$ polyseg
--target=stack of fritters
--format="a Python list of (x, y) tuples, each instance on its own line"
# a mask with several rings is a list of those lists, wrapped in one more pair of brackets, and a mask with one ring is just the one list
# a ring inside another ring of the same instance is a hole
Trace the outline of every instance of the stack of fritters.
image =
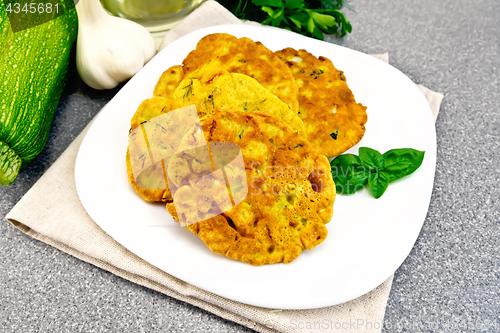
[[(248, 194), (240, 203), (226, 208), (214, 194), (212, 198), (203, 195), (203, 188), (189, 179), (188, 173), (197, 174), (194, 167), (195, 155), (184, 153), (189, 147), (181, 144), (174, 152), (167, 143), (158, 148), (168, 155), (174, 155), (166, 165), (153, 167), (139, 179), (134, 178), (130, 157), (127, 152), (127, 164), (129, 181), (139, 195), (149, 202), (166, 202), (168, 210), (178, 221), (194, 221), (186, 224), (186, 228), (199, 236), (212, 251), (255, 265), (292, 261), (305, 249), (312, 249), (326, 238), (327, 232), (325, 225), (332, 218), (335, 190), (327, 157), (334, 157), (356, 144), (363, 137), (366, 118), (366, 108), (356, 103), (342, 73), (326, 58), (317, 58), (303, 50), (287, 49), (274, 53), (259, 43), (246, 38), (239, 39), (227, 34), (214, 34), (204, 37), (180, 65), (172, 67), (163, 73), (154, 90), (154, 97), (141, 103), (131, 122), (132, 130), (156, 116), (192, 104), (196, 106), (206, 142), (225, 142), (239, 145), (244, 161)], [(181, 141), (188, 142), (190, 134), (179, 128), (156, 133), (164, 139), (185, 137)], [(205, 219), (214, 207), (220, 208), (220, 214)], [(179, 217), (175, 208), (187, 207)]]
[[(186, 182), (175, 192), (172, 204), (167, 202), (167, 209), (177, 220), (187, 220), (178, 218), (175, 207), (179, 204), (193, 204), (192, 209), (184, 210), (198, 223), (186, 224), (187, 229), (198, 235), (213, 252), (256, 265), (283, 262), (288, 263), (292, 261), (305, 249), (312, 249), (326, 238), (327, 234), (326, 224), (331, 220), (335, 195), (335, 186), (331, 178), (328, 160), (322, 155), (318, 154), (304, 137), (298, 134), (289, 126), (275, 117), (263, 112), (254, 112), (248, 113), (219, 111), (205, 118), (201, 122), (203, 131), (208, 142), (228, 142), (237, 144), (240, 148), (243, 156), (248, 186), (248, 194), (242, 202), (215, 217), (204, 220), (198, 216), (204, 215), (203, 205), (210, 207), (218, 198), (205, 198), (203, 189), (191, 190), (194, 184)], [(175, 179), (175, 170), (168, 169), (168, 177)], [(179, 146), (181, 155), (184, 148)], [(232, 190), (233, 198), (237, 194)]]

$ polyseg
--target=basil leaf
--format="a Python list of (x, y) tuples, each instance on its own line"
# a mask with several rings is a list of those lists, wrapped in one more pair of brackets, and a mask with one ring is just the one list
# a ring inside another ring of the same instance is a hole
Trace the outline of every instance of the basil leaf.
[(344, 154), (338, 156), (330, 163), (332, 166), (337, 165), (361, 165), (361, 163), (360, 159), (357, 155), (353, 154)]
[(389, 184), (389, 176), (386, 172), (382, 171), (375, 173), (370, 173), (368, 180), (368, 185), (373, 196), (377, 199), (381, 197), (386, 190)]
[(347, 179), (345, 184), (343, 184), (342, 188), (342, 192), (339, 191), (339, 193), (348, 194), (353, 194), (359, 190), (363, 189), (368, 181), (368, 177), (369, 173), (362, 171), (358, 172), (354, 172), (349, 175)]
[(346, 154), (338, 156), (330, 163), (332, 176), (335, 183), (337, 192), (344, 194), (352, 194), (368, 185), (373, 196), (377, 199), (381, 197), (386, 190), (390, 182), (411, 174), (422, 165), (425, 152), (409, 148), (397, 149), (393, 149), (388, 151), (382, 155), (376, 150), (362, 146), (359, 150), (359, 156), (352, 154)]
[(371, 169), (376, 169), (373, 171), (377, 172), (384, 169), (385, 165), (384, 157), (382, 155), (379, 151), (366, 147), (360, 147), (359, 150), (359, 157), (362, 164), (363, 165), (368, 167)]
[(336, 185), (337, 193), (346, 194), (353, 194), (357, 191), (363, 188), (368, 180), (369, 171), (366, 167), (362, 166), (358, 156), (351, 154), (346, 154), (336, 157), (331, 163), (331, 169), (332, 177)]
[(402, 171), (406, 169), (412, 165), (413, 164), (409, 161), (405, 161), (403, 160), (387, 166), (387, 160), (386, 162), (386, 166), (384, 170), (385, 171), (392, 173), (393, 172), (397, 172)]
[(333, 179), (335, 183), (337, 193), (346, 194), (353, 194), (359, 190), (363, 189), (368, 180), (368, 173), (362, 171), (360, 172), (351, 172), (345, 176), (343, 174), (338, 178)]
[(394, 149), (390, 150), (383, 154), (383, 157), (385, 161), (385, 167), (384, 171), (389, 175), (391, 182), (411, 174), (420, 167), (423, 161), (425, 152), (409, 148), (403, 148), (401, 149)]

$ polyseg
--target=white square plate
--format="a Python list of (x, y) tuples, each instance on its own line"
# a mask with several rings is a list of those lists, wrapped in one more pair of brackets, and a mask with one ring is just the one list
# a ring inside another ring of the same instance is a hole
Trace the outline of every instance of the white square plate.
[[(435, 127), (429, 106), (422, 94), (409, 78), (388, 64), (360, 52), (279, 30), (245, 25), (227, 25), (198, 30), (175, 41), (157, 55), (118, 92), (96, 119), (86, 135), (79, 150), (75, 168), (76, 185), (81, 202), (94, 221), (107, 233), (130, 251), (162, 270), (190, 284), (229, 299), (256, 306), (283, 309), (307, 309), (329, 306), (351, 300), (368, 292), (382, 283), (400, 266), (413, 247), (425, 219), (432, 192), (436, 158)], [(125, 158), (131, 119), (141, 101), (152, 97), (155, 84), (164, 70), (181, 63), (185, 57), (206, 34), (222, 32), (259, 41), (273, 51), (289, 47), (307, 50), (315, 55), (328, 57), (340, 71), (344, 72), (357, 101), (368, 107), (368, 119), (365, 136), (360, 143), (349, 151), (357, 154), (359, 146), (367, 146), (383, 152), (395, 148), (411, 148), (426, 151), (422, 166), (413, 174), (391, 184), (381, 199), (374, 199), (366, 189), (351, 196), (337, 195), (333, 220), (327, 225), (329, 232), (328, 238), (312, 251), (304, 251), (292, 264), (275, 264), (256, 267), (212, 253), (198, 237), (183, 229), (167, 212), (163, 204), (148, 204), (137, 195), (127, 181)]]

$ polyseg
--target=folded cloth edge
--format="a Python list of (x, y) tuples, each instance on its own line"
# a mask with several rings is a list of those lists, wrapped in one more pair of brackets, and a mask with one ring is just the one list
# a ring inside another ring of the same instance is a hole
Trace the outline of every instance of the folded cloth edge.
[(239, 315), (192, 296), (187, 296), (179, 293), (159, 283), (142, 276), (134, 274), (103, 261), (98, 260), (62, 243), (56, 241), (51, 238), (37, 232), (11, 217), (7, 217), (7, 220), (20, 230), (33, 238), (43, 242), (79, 259), (109, 272), (131, 282), (156, 291), (176, 299), (190, 304), (212, 313), (218, 316), (263, 333), (274, 333), (276, 331)]

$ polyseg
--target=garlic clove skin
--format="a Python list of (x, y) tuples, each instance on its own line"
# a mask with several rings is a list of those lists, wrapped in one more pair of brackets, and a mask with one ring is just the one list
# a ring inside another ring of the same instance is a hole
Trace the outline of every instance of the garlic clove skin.
[(98, 0), (80, 0), (76, 6), (79, 20), (76, 61), (78, 71), (83, 81), (92, 88), (100, 90), (114, 88), (121, 82), (134, 76), (156, 53), (156, 46), (152, 35), (142, 26), (132, 21), (112, 16), (105, 12)]

